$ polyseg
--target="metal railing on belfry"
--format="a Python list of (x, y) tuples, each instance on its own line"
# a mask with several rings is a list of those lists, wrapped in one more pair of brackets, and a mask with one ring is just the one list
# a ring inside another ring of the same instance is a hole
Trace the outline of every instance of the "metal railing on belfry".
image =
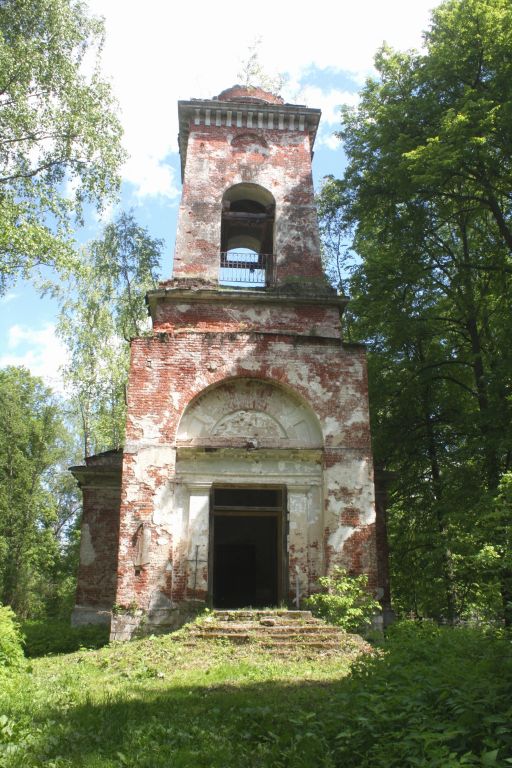
[(270, 285), (272, 281), (272, 276), (273, 258), (272, 254), (259, 254), (255, 252), (233, 251), (227, 251), (220, 254), (220, 260), (219, 283), (225, 285), (234, 285), (252, 287), (266, 287)]

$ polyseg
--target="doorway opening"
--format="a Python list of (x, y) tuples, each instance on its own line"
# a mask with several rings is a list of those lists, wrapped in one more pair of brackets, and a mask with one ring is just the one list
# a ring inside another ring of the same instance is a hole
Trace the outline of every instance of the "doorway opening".
[(280, 604), (284, 593), (282, 583), (284, 570), (283, 565), (284, 553), (283, 522), (284, 488), (224, 487), (215, 487), (213, 491), (212, 508), (211, 585), (212, 603), (215, 608), (271, 607)]

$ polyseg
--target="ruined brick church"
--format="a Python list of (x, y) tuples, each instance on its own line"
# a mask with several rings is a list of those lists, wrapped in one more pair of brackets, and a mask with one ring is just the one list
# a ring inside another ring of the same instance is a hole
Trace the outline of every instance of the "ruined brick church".
[(111, 622), (111, 637), (125, 640), (140, 631), (162, 631), (178, 627), (201, 605), (229, 608), (293, 605), (318, 588), (318, 578), (339, 564), (355, 575), (364, 572), (377, 595), (386, 600), (387, 582), (382, 525), (376, 517), (364, 347), (343, 342), (340, 319), (346, 302), (327, 282), (322, 269), (311, 169), (312, 151), (321, 111), (287, 103), (266, 91), (235, 86), (211, 100), (179, 101), (179, 142), (183, 182), (173, 276), (146, 296), (152, 321), (152, 335), (132, 340), (125, 449), (109, 452), (88, 458), (85, 465), (71, 469), (83, 490), (83, 519), (75, 623)]

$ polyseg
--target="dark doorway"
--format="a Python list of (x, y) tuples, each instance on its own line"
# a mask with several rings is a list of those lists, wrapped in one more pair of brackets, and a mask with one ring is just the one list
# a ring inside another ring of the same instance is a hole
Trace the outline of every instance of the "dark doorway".
[(280, 598), (280, 582), (282, 570), (282, 524), (282, 512), (283, 494), (281, 489), (218, 488), (214, 490), (213, 503), (213, 583), (212, 596), (214, 608), (264, 607), (277, 605)]

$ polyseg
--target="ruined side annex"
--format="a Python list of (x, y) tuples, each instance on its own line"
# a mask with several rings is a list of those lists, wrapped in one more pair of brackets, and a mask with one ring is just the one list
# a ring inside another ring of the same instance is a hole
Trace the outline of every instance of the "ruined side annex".
[(370, 585), (380, 597), (387, 592), (385, 566), (379, 559), (364, 347), (342, 342), (340, 317), (347, 299), (337, 295), (323, 274), (311, 171), (312, 152), (320, 111), (286, 103), (268, 92), (235, 86), (211, 100), (179, 101), (180, 145), (183, 185), (172, 277), (147, 296), (153, 327), (152, 336), (132, 340), (125, 450), (91, 457), (73, 471), (83, 490), (84, 508), (75, 623), (110, 622), (112, 639), (127, 639), (137, 632), (165, 631), (179, 626), (199, 607), (237, 608), (288, 605), (318, 589), (318, 578), (339, 564), (354, 574), (367, 573)]

